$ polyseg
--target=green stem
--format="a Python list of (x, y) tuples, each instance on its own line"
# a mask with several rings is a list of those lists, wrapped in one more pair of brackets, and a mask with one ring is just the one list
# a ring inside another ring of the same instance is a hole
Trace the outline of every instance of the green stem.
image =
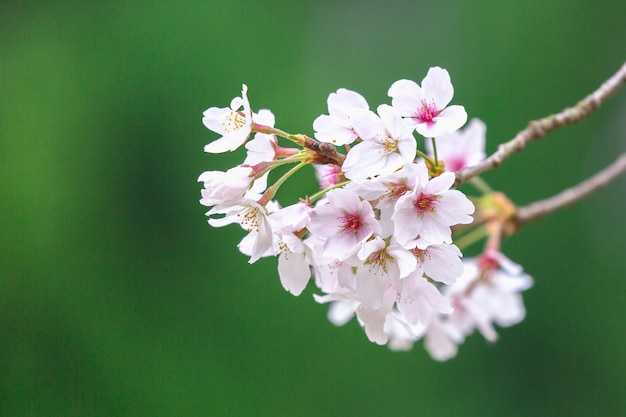
[(253, 125), (253, 131), (266, 134), (275, 134), (291, 141), (301, 146), (304, 146), (304, 140), (302, 136), (297, 134), (291, 134), (280, 129), (269, 126), (261, 125)]
[(265, 206), (275, 195), (280, 186), (292, 175), (304, 166), (309, 164), (303, 161), (297, 165), (292, 168), (282, 176), (271, 186), (267, 188), (263, 195), (258, 202), (261, 206)]
[(321, 190), (309, 197), (308, 200), (311, 202), (313, 202), (320, 198), (329, 191), (333, 189), (342, 187), (348, 184), (351, 181), (344, 181)]
[(306, 151), (302, 150), (297, 153), (293, 155), (280, 159), (275, 160), (268, 162), (263, 162), (254, 166), (253, 169), (255, 168), (262, 167), (255, 172), (255, 177), (258, 178), (267, 172), (277, 167), (287, 164), (298, 162), (304, 162), (307, 156)]
[(457, 239), (453, 243), (462, 250), (468, 247), (482, 239), (489, 236), (489, 231), (485, 225), (480, 225)]
[(438, 166), (439, 164), (438, 160), (436, 142), (434, 136), (433, 138), (432, 136), (431, 141), (433, 149), (434, 159), (435, 166)]
[(485, 194), (489, 194), (493, 193), (493, 189), (489, 186), (489, 184), (480, 177), (479, 176), (475, 176), (469, 181), (471, 184), (473, 186), (480, 192), (484, 195)]
[(417, 155), (425, 160), (427, 164), (434, 168), (435, 166), (432, 158), (428, 155), (424, 153), (418, 149), (417, 151)]

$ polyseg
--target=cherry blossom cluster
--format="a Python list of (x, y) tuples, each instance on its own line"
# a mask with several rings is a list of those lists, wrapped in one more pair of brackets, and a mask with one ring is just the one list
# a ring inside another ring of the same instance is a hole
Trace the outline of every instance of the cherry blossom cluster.
[[(313, 121), (314, 138), (301, 134), (291, 134), (274, 127), (275, 117), (269, 110), (252, 111), (244, 84), (241, 97), (236, 97), (227, 108), (211, 107), (203, 113), (203, 125), (221, 136), (204, 147), (206, 152), (221, 153), (245, 146), (246, 156), (242, 163), (226, 171), (206, 171), (197, 179), (204, 184), (200, 203), (211, 208), (207, 213), (209, 224), (215, 227), (238, 224), (247, 232), (237, 247), (252, 263), (263, 257), (278, 256), (278, 274), (283, 287), (297, 297), (311, 281), (317, 286), (316, 302), (330, 303), (329, 320), (339, 326), (356, 317), (370, 341), (404, 351), (421, 339), (431, 356), (440, 361), (454, 356), (466, 336), (478, 330), (489, 342), (497, 339), (494, 324), (505, 327), (521, 321), (526, 316), (520, 293), (531, 286), (531, 278), (498, 250), (501, 233), (498, 208), (507, 207), (507, 201), (481, 186), (484, 195), (473, 202), (454, 186), (456, 172), (485, 159), (485, 125), (475, 118), (464, 128), (468, 115), (461, 105), (450, 105), (454, 92), (448, 71), (433, 66), (420, 85), (407, 79), (394, 82), (388, 91), (392, 104), (380, 104), (374, 113), (363, 96), (351, 90), (340, 89), (328, 96), (328, 112)], [(279, 187), (300, 168), (313, 164), (321, 190), (287, 206), (275, 199)], [(465, 259), (453, 239), (457, 230), (470, 228), (479, 224), (489, 240), (484, 251), (477, 258)], [(268, 174), (274, 169), (290, 165), (290, 169), (268, 186)], [(279, 137), (293, 146), (279, 146)]]

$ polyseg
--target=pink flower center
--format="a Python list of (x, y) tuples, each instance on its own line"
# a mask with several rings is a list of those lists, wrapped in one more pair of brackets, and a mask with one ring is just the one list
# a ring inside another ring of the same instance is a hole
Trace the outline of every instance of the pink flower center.
[(405, 180), (401, 180), (400, 182), (391, 185), (387, 193), (387, 197), (392, 201), (396, 201), (409, 190), (409, 187)]
[(318, 180), (322, 189), (338, 184), (342, 179), (342, 171), (341, 167), (331, 164), (326, 165), (319, 165), (320, 168), (317, 169), (316, 172)]
[(447, 171), (456, 172), (460, 171), (466, 167), (466, 160), (462, 157), (451, 157), (445, 160), (445, 166)]
[(451, 305), (452, 305), (456, 314), (461, 315), (466, 314), (467, 310), (463, 302), (463, 296), (461, 295), (457, 295), (453, 297), (451, 301)]
[(416, 115), (414, 118), (418, 119), (420, 123), (425, 123), (429, 125), (434, 123), (433, 119), (437, 116), (438, 112), (434, 102), (429, 103), (425, 100), (422, 100), (421, 107), (417, 110)]
[(363, 224), (361, 218), (359, 214), (351, 214), (346, 216), (342, 217), (343, 222), (342, 229), (343, 233), (352, 233), (357, 234)]
[(429, 213), (435, 212), (437, 203), (439, 196), (435, 195), (421, 193), (417, 199), (414, 204), (415, 209), (420, 213), (431, 212)]
[(416, 247), (411, 251), (414, 255), (419, 263), (422, 264), (428, 256), (429, 260), (430, 259), (430, 255), (426, 249), (423, 250)]

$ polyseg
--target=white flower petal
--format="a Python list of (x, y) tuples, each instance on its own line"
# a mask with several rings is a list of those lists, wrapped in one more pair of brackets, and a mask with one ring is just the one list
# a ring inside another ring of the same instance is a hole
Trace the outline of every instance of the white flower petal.
[(286, 290), (296, 296), (300, 295), (306, 286), (311, 276), (310, 268), (304, 253), (295, 253), (285, 249), (280, 255), (278, 261), (278, 270), (281, 283)]
[(419, 85), (413, 81), (404, 79), (403, 80), (399, 80), (393, 83), (388, 91), (388, 96), (392, 97), (392, 106), (399, 111), (402, 116), (413, 116), (417, 108), (421, 105), (421, 101), (423, 97), (423, 92)]
[(432, 100), (438, 109), (443, 109), (452, 99), (454, 91), (448, 71), (439, 67), (431, 67), (423, 80), (421, 86), (425, 93), (425, 97), (428, 101)]

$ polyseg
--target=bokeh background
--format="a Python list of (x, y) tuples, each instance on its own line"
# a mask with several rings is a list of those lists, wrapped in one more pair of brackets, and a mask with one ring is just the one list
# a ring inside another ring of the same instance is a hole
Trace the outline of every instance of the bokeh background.
[[(246, 82), (254, 109), (271, 108), (283, 130), (312, 134), (312, 119), (325, 112), (327, 95), (341, 86), (361, 92), (372, 106), (389, 101), (385, 94), (393, 81), (405, 77), (420, 82), (431, 65), (449, 69), (455, 89), (454, 102), (488, 125), (488, 151), (510, 138), (528, 122), (576, 103), (622, 66), (626, 55), (626, 3), (622, 0), (550, 0), (517, 2), (467, 1), (220, 1), (4, 1), (0, 2), (0, 415), (5, 416), (553, 416), (626, 415), (626, 335), (625, 179), (620, 180), (581, 203), (528, 226), (506, 242), (503, 251), (535, 278), (535, 286), (524, 295), (528, 314), (523, 324), (500, 330), (501, 340), (490, 346), (478, 335), (469, 338), (456, 358), (443, 364), (432, 361), (419, 343), (409, 353), (395, 353), (369, 342), (355, 322), (338, 329), (326, 321), (326, 308), (312, 301), (312, 287), (296, 299), (281, 288), (273, 258), (250, 265), (235, 247), (243, 233), (235, 226), (215, 230), (206, 225), (197, 178), (204, 170), (224, 170), (241, 161), (244, 154), (208, 155), (202, 147), (217, 137), (200, 123), (202, 111), (211, 106), (227, 106)], [(483, 178), (521, 205), (548, 196), (592, 174), (626, 149), (626, 90), (622, 90), (589, 119), (535, 143)], [(280, 191), (282, 200), (294, 201), (302, 190), (315, 189), (310, 170)]]

